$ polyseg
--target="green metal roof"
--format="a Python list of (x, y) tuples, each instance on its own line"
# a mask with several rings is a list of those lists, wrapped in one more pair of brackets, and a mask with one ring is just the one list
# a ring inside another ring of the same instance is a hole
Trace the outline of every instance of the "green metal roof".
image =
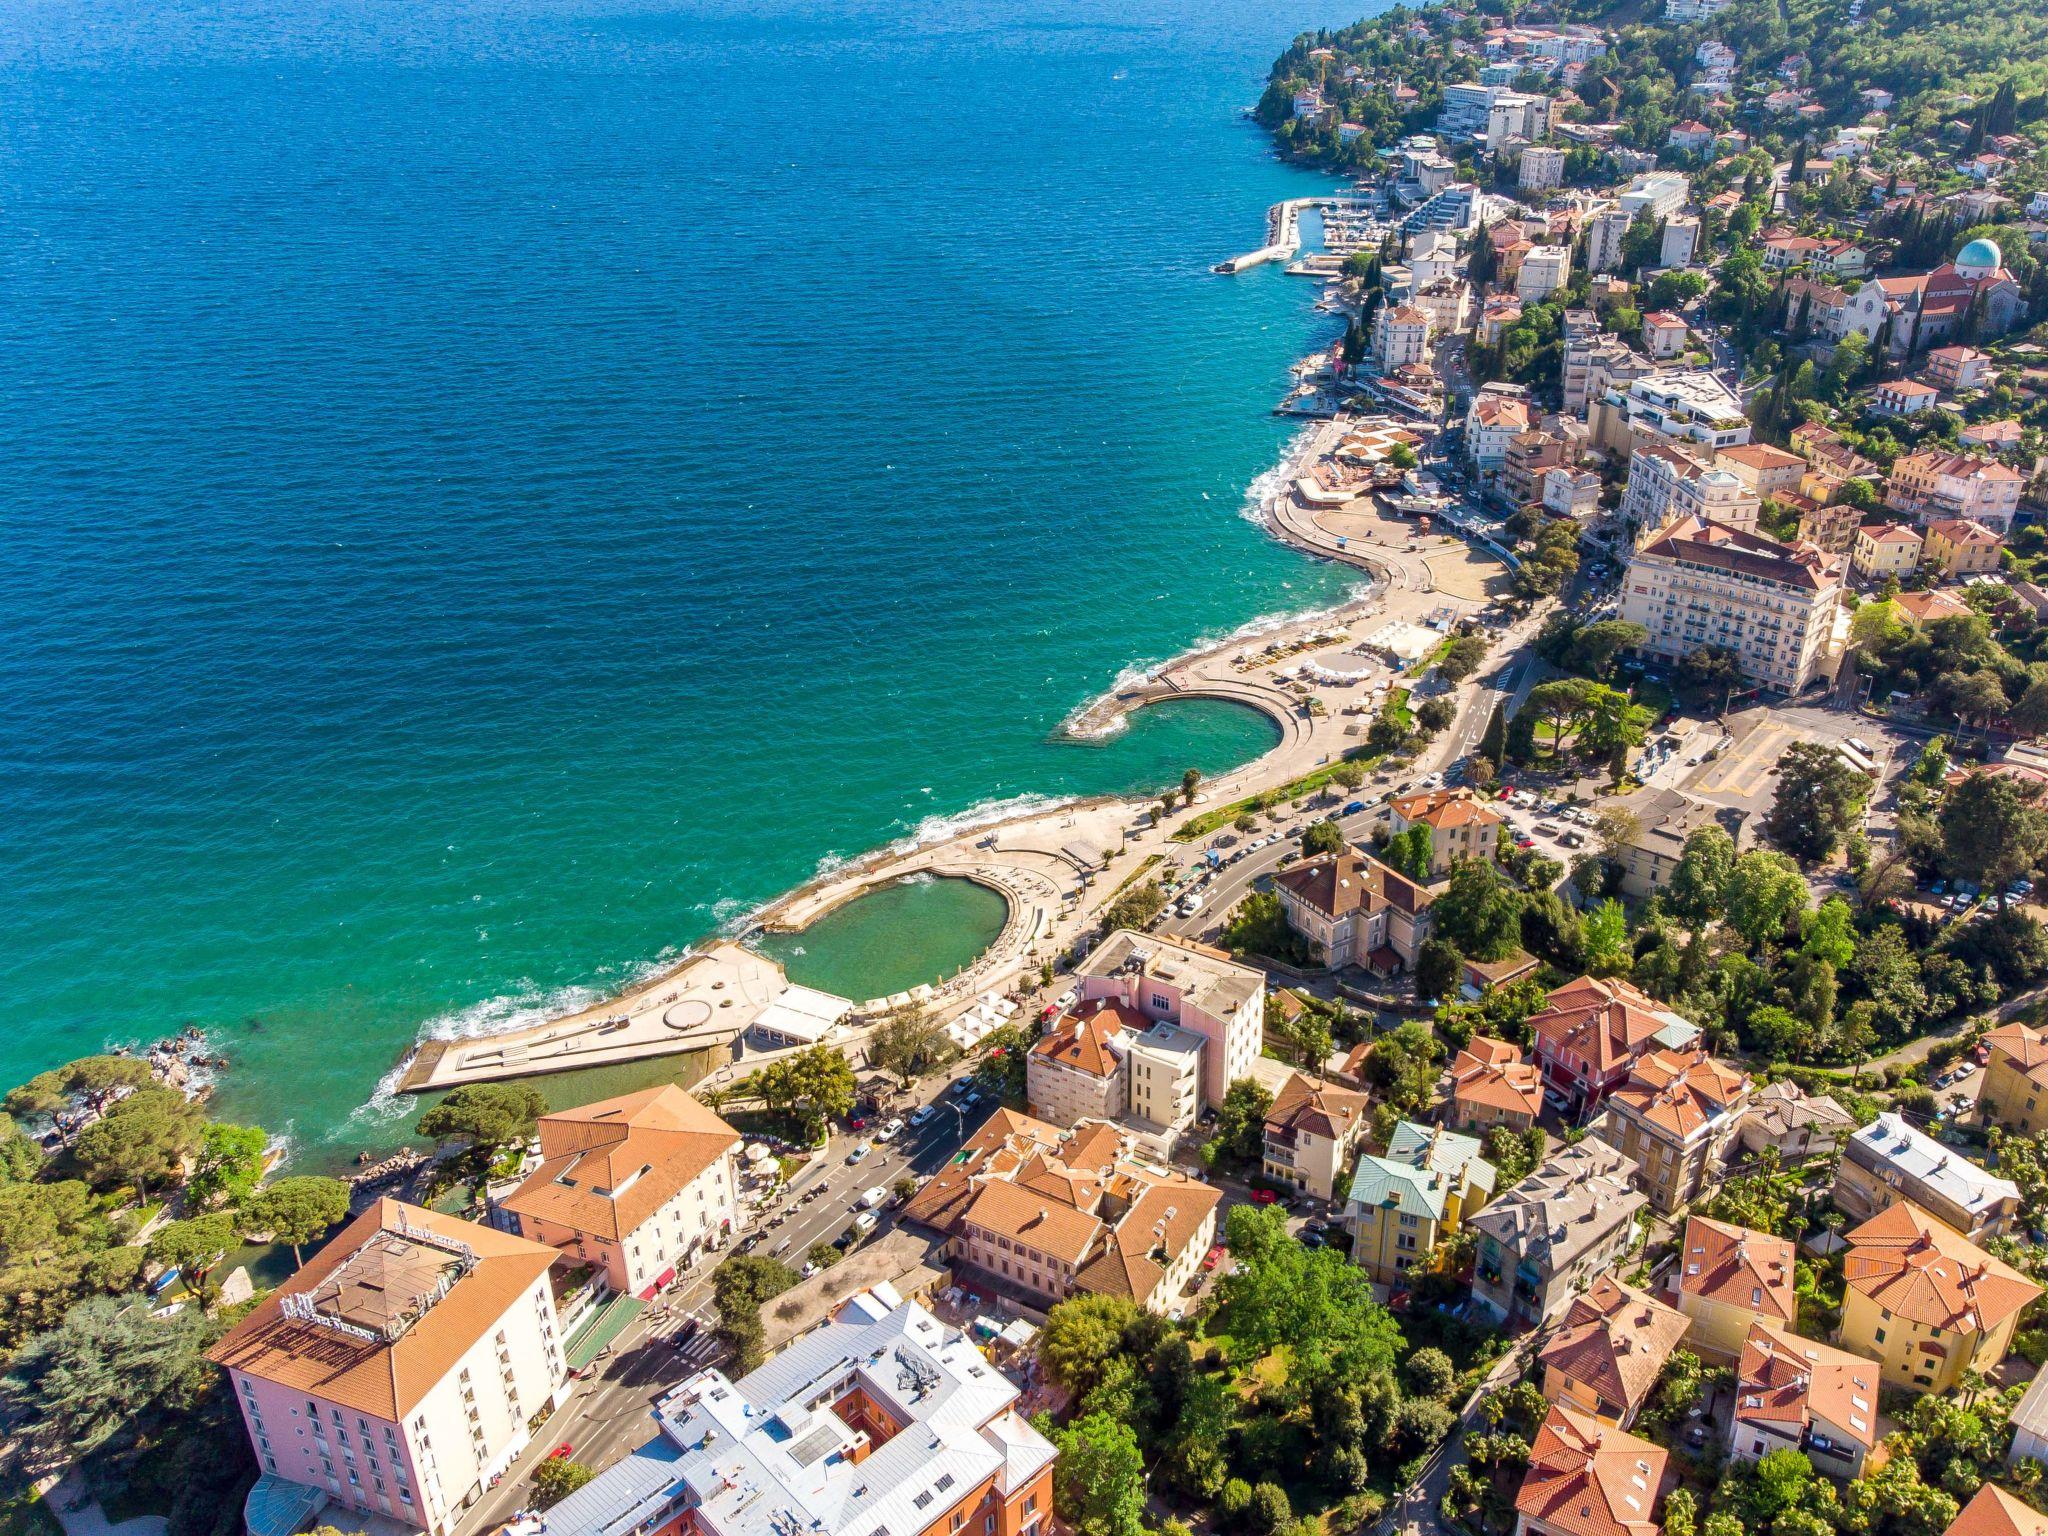
[(581, 1369), (607, 1348), (645, 1307), (646, 1303), (632, 1296), (618, 1296), (587, 1318), (569, 1341), (565, 1356), (569, 1370)]

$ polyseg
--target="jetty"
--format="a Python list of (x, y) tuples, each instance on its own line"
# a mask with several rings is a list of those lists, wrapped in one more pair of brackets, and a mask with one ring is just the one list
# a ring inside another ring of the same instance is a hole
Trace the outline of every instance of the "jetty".
[[(1267, 209), (1267, 244), (1257, 250), (1227, 259), (1214, 265), (1213, 272), (1230, 276), (1274, 261), (1292, 262), (1301, 250), (1300, 219), (1303, 212), (1312, 208), (1321, 213), (1343, 217), (1347, 234), (1347, 244), (1356, 239), (1354, 231), (1374, 206), (1370, 199), (1355, 196), (1333, 195), (1284, 200)], [(1307, 274), (1323, 276), (1335, 275), (1318, 264), (1301, 268)]]

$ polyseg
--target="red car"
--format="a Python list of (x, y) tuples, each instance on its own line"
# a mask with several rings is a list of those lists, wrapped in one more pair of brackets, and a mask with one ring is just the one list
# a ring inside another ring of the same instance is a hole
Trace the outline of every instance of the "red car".
[(1253, 1191), (1251, 1195), (1252, 1202), (1259, 1205), (1269, 1205), (1275, 1202), (1277, 1197), (1274, 1191), (1267, 1189), (1259, 1189)]
[(1203, 1269), (1211, 1271), (1215, 1270), (1227, 1252), (1227, 1247), (1223, 1244), (1217, 1244), (1210, 1249), (1203, 1262)]
[(549, 1454), (551, 1459), (559, 1458), (564, 1459), (569, 1458), (573, 1452), (573, 1446), (565, 1442)]
[(865, 1117), (856, 1115), (847, 1121), (849, 1129), (857, 1131), (864, 1130), (867, 1126), (868, 1122)]

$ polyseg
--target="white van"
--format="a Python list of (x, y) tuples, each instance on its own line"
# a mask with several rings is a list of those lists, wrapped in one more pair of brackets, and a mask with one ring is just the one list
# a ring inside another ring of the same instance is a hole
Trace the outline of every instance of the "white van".
[(871, 1186), (861, 1194), (857, 1203), (858, 1208), (863, 1211), (871, 1211), (885, 1203), (889, 1197), (889, 1191), (885, 1186)]

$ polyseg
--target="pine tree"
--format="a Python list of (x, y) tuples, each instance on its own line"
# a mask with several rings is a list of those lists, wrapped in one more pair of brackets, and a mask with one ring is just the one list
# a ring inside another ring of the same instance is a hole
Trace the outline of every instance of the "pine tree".
[(1496, 764), (1502, 763), (1506, 742), (1506, 722), (1502, 707), (1496, 704), (1477, 749), (1478, 753)]

